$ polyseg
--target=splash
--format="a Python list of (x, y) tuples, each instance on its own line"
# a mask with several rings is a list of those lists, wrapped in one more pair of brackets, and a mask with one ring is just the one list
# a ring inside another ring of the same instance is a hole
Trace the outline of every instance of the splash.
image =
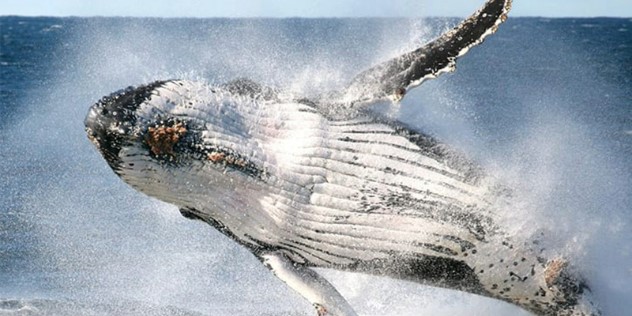
[[(125, 86), (174, 77), (220, 83), (241, 77), (288, 89), (299, 95), (314, 95), (342, 85), (360, 69), (407, 50), (442, 30), (419, 21), (373, 20), (205, 20), (99, 19), (77, 22), (67, 43), (78, 47), (59, 61), (65, 64), (48, 96), (24, 100), (29, 110), (27, 117), (18, 124), (5, 144), (26, 160), (7, 163), (12, 170), (23, 168), (25, 179), (18, 221), (27, 234), (29, 257), (36, 263), (28, 269), (38, 276), (6, 296), (76, 301), (128, 309), (122, 302), (173, 308), (192, 314), (235, 315), (310, 315), (311, 307), (269, 274), (251, 255), (204, 224), (184, 220), (172, 206), (150, 200), (125, 186), (106, 167), (85, 138), (82, 123), (87, 107), (102, 96)], [(514, 188), (516, 207), (507, 217), (507, 227), (526, 238), (546, 232), (546, 247), (576, 261), (593, 282), (593, 289), (608, 315), (625, 314), (632, 291), (628, 281), (632, 276), (630, 217), (630, 178), (607, 143), (573, 115), (572, 107), (558, 108), (565, 99), (553, 94), (536, 100), (519, 88), (506, 92), (516, 109), (510, 118), (494, 117), (502, 123), (492, 124), (481, 104), (493, 100), (472, 96), (473, 80), (482, 80), (494, 87), (498, 76), (510, 81), (511, 73), (480, 78), (482, 71), (465, 66), (456, 73), (429, 83), (409, 94), (399, 109), (385, 105), (391, 115), (432, 133), (480, 161)], [(436, 315), (528, 315), (513, 306), (481, 297), (371, 276), (325, 271), (326, 275), (363, 315), (416, 315), (420, 312)], [(462, 64), (486, 64), (480, 57), (465, 57)], [(594, 82), (586, 80), (574, 89), (585, 89)], [(450, 86), (461, 75), (461, 86)], [(498, 134), (511, 141), (497, 141)], [(512, 65), (527, 68), (529, 64)]]

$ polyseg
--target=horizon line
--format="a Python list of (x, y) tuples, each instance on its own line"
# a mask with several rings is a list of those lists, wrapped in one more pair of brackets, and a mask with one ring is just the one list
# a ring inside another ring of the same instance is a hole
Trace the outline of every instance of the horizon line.
[[(120, 15), (32, 15), (10, 14), (0, 14), (0, 18), (11, 17), (38, 18), (137, 18), (174, 19), (412, 19), (435, 18), (465, 18), (462, 16), (440, 16), (436, 15), (420, 16), (415, 17), (413, 16), (245, 16), (160, 16)], [(558, 16), (536, 15), (511, 15), (509, 19), (520, 18), (570, 19), (568, 18), (585, 19), (597, 19), (602, 18), (625, 19), (632, 19), (632, 16), (613, 16), (607, 15), (585, 16)]]

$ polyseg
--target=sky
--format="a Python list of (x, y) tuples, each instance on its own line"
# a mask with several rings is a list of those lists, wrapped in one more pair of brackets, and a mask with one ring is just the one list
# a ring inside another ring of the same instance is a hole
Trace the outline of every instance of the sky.
[[(205, 0), (47, 0), (0, 0), (0, 15), (51, 16), (133, 16), (156, 17), (403, 17), (448, 16), (461, 17), (469, 15), (485, 1), (481, 0)], [(632, 17), (632, 0), (515, 0), (511, 16), (580, 17), (610, 16), (615, 17)]]

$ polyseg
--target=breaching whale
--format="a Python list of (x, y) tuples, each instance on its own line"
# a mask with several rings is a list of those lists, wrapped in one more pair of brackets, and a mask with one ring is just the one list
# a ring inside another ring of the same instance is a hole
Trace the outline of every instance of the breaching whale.
[(598, 315), (585, 280), (561, 257), (546, 258), (536, 242), (513, 239), (496, 220), (502, 210), (493, 201), (506, 190), (482, 169), (461, 154), (433, 138), (370, 111), (364, 105), (386, 100), (400, 101), (407, 91), (428, 79), (453, 70), (457, 58), (495, 32), (510, 10), (511, 0), (488, 0), (483, 7), (453, 29), (420, 48), (377, 65), (357, 75), (345, 89), (310, 100), (295, 97), (242, 78), (220, 86), (185, 80), (165, 80), (121, 90), (103, 98), (91, 107), (85, 121), (87, 134), (114, 172), (129, 185), (147, 195), (178, 206), (183, 216), (204, 221), (249, 250), (279, 278), (313, 304), (319, 315), (356, 315), (353, 309), (336, 289), (311, 268), (318, 267), (375, 274), (478, 294), (509, 302), (539, 315)]

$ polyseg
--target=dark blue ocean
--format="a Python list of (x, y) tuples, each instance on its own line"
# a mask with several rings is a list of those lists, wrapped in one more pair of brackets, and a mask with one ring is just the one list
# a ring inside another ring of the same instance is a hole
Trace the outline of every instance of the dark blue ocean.
[[(127, 86), (168, 78), (185, 78), (221, 83), (241, 76), (308, 96), (340, 87), (363, 69), (420, 45), (459, 21), (452, 19), (173, 19), (0, 17), (0, 315), (314, 315), (312, 307), (270, 274), (252, 255), (203, 223), (182, 218), (176, 208), (141, 195), (117, 179), (85, 137), (82, 121), (90, 105), (106, 94)], [(632, 311), (632, 19), (567, 19), (511, 18), (494, 35), (459, 60), (456, 72), (425, 83), (408, 94), (400, 106), (376, 105), (376, 111), (384, 111), (464, 152), (515, 188), (523, 203), (515, 211), (511, 229), (517, 232), (550, 230), (548, 245), (575, 262), (586, 275), (605, 315), (622, 316)], [(516, 307), (477, 296), (376, 277), (328, 271), (324, 272), (362, 315), (528, 315)]]

